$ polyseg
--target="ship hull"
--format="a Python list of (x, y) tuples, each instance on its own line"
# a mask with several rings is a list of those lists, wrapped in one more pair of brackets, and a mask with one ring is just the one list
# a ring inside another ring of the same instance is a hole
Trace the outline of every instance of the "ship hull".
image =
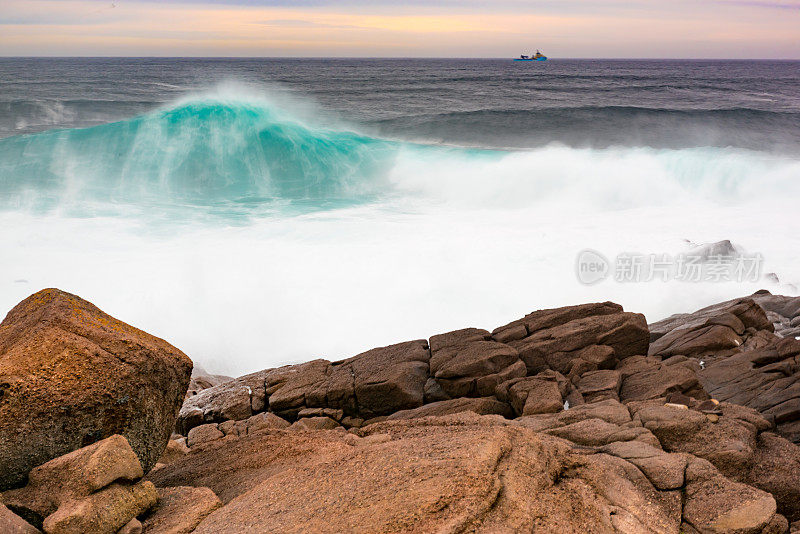
[(545, 57), (541, 57), (543, 58), (528, 58), (530, 59), (515, 58), (512, 60), (517, 61), (523, 61), (527, 62), (538, 61), (545, 61), (548, 59)]

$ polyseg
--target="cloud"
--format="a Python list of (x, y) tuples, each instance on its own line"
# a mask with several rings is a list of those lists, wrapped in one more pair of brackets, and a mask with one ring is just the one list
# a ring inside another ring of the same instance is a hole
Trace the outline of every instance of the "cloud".
[(752, 7), (757, 7), (771, 9), (779, 9), (800, 10), (800, 1), (794, 1), (788, 0), (784, 1), (764, 0), (714, 0), (714, 3), (732, 5)]
[(299, 19), (275, 19), (271, 20), (257, 21), (253, 23), (259, 25), (284, 28), (325, 28), (348, 29), (356, 29), (363, 28), (363, 26), (340, 24), (332, 24)]

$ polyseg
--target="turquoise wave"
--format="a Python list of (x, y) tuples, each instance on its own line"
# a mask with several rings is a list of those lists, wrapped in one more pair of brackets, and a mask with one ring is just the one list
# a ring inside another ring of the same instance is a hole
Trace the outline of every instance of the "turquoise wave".
[(36, 134), (0, 139), (0, 202), (6, 206), (48, 208), (83, 202), (217, 206), (221, 204), (238, 204), (280, 202), (354, 202), (373, 197), (385, 190), (387, 177), (401, 144), (345, 130), (312, 127), (262, 102), (198, 99), (179, 103), (167, 108), (126, 120), (83, 129), (54, 130)]

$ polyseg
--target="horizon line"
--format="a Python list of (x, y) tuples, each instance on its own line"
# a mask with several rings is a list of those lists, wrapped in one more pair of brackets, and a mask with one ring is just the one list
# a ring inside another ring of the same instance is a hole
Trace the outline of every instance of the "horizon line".
[[(272, 59), (315, 60), (328, 59), (337, 60), (366, 59), (373, 60), (400, 60), (417, 59), (440, 60), (516, 60), (519, 56), (479, 56), (475, 57), (445, 56), (292, 56), (208, 56), (201, 55), (193, 56), (141, 55), (83, 55), (67, 56), (39, 55), (0, 55), (0, 59)], [(643, 60), (662, 61), (800, 61), (800, 57), (794, 58), (733, 58), (711, 57), (556, 57), (548, 56), (548, 61), (569, 60), (602, 60), (617, 61), (624, 60), (639, 61)]]

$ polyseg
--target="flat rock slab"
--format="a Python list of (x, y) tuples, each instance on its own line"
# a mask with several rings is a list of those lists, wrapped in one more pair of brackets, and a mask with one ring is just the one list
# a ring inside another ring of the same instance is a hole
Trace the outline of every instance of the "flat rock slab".
[(510, 531), (612, 532), (611, 510), (639, 529), (647, 524), (651, 532), (676, 532), (680, 521), (680, 495), (660, 492), (633, 466), (608, 455), (578, 456), (563, 442), (493, 416), (462, 413), (448, 416), (380, 422), (352, 433), (333, 431), (298, 433), (281, 431), (230, 441), (218, 441), (153, 473), (152, 479), (160, 485), (209, 485), (226, 505), (210, 514), (194, 531), (199, 534), (222, 532), (261, 532), (266, 524), (273, 530), (284, 532)]
[(498, 414), (507, 417), (512, 417), (511, 408), (507, 403), (501, 402), (494, 398), (461, 398), (430, 403), (415, 409), (399, 411), (388, 417), (388, 420), (408, 419), (432, 416), (441, 416), (470, 411), (480, 415)]

